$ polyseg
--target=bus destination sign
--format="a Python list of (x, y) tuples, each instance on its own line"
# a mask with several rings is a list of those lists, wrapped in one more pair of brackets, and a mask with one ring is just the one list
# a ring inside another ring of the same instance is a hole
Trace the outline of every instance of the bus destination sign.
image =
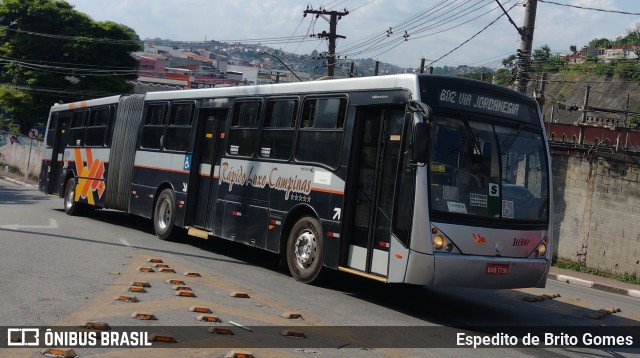
[(466, 110), (485, 112), (483, 113), (519, 118), (521, 115), (521, 105), (513, 101), (506, 100), (493, 97), (482, 94), (465, 92), (451, 89), (440, 89), (438, 93), (438, 101), (441, 106)]

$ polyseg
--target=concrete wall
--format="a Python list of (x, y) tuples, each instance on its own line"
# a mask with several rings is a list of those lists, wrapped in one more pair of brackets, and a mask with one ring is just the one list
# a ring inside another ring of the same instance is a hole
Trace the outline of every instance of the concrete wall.
[(28, 137), (24, 136), (9, 134), (5, 132), (0, 132), (0, 174), (4, 174), (4, 168), (6, 165), (19, 169), (23, 174), (28, 169), (29, 175), (39, 177), (40, 168), (45, 146), (42, 140), (32, 140)]
[(554, 222), (556, 241), (554, 247), (554, 257), (581, 263), (588, 267), (614, 273), (633, 273), (640, 274), (640, 157), (634, 153), (616, 154), (609, 151), (591, 152), (577, 148), (560, 149), (554, 148), (552, 156), (555, 210), (556, 216)]

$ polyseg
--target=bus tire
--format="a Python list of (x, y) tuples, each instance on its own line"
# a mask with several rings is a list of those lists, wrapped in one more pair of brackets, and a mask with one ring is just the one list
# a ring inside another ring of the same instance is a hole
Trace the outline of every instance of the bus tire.
[(154, 209), (153, 222), (156, 235), (162, 240), (175, 240), (178, 230), (174, 227), (176, 211), (175, 195), (172, 189), (164, 189), (160, 194), (157, 199)]
[(70, 178), (67, 182), (65, 188), (65, 192), (63, 202), (65, 213), (72, 216), (77, 216), (82, 214), (83, 210), (83, 204), (75, 201), (76, 183), (76, 178)]
[(298, 281), (305, 283), (310, 283), (315, 281), (319, 278), (322, 267), (322, 254), (323, 250), (322, 233), (320, 223), (313, 217), (306, 216), (299, 219), (295, 224), (291, 230), (288, 237), (286, 253), (288, 266), (293, 277)]

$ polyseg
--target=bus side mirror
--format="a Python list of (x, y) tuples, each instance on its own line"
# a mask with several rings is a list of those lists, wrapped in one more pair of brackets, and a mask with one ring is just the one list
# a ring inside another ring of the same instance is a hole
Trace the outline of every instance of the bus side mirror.
[(426, 163), (427, 161), (428, 132), (428, 127), (427, 123), (421, 122), (415, 123), (414, 130), (413, 154), (412, 161), (415, 163)]

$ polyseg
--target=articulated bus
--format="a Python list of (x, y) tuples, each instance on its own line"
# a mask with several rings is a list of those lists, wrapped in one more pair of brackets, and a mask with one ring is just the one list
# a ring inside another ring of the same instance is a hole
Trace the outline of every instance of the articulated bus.
[(549, 151), (538, 104), (531, 98), (508, 89), (478, 81), (433, 75), (406, 74), (389, 76), (148, 93), (143, 95), (123, 95), (52, 106), (49, 116), (39, 190), (62, 197), (65, 212), (75, 216), (99, 208), (116, 209), (150, 219), (159, 239), (173, 239), (186, 231), (191, 236), (229, 240), (278, 253), (296, 280), (308, 283), (318, 279), (321, 270), (331, 268), (388, 283), (489, 288), (544, 287), (551, 262), (552, 196)]

